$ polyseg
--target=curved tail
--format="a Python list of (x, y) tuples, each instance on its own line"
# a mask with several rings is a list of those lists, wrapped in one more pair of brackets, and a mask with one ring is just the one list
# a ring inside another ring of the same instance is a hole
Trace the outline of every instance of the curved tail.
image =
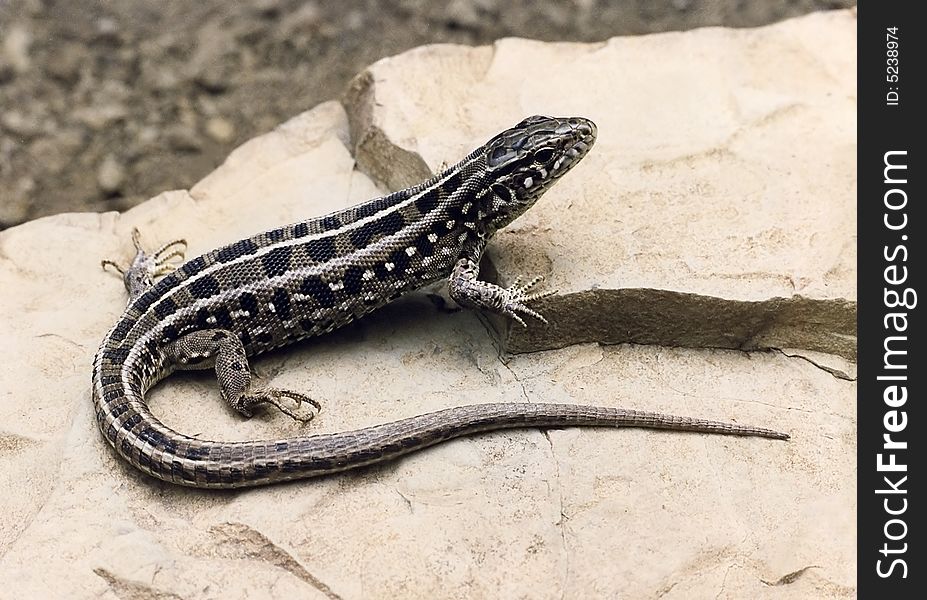
[(789, 435), (769, 429), (650, 412), (568, 404), (499, 403), (470, 405), (451, 408), (353, 431), (262, 441), (229, 443), (204, 441), (181, 435), (165, 427), (144, 408), (138, 407), (139, 414), (136, 443), (126, 445), (114, 444), (119, 452), (142, 470), (161, 479), (183, 485), (206, 488), (238, 488), (330, 474), (390, 460), (453, 438), (494, 430), (527, 427), (630, 427), (757, 437), (787, 440)]

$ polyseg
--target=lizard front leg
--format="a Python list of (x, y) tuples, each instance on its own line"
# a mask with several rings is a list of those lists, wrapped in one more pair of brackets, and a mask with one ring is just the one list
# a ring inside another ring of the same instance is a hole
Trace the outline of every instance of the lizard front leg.
[(523, 326), (527, 326), (521, 315), (530, 316), (546, 324), (547, 320), (539, 313), (527, 305), (532, 302), (553, 295), (556, 291), (548, 291), (536, 293), (528, 292), (543, 280), (543, 276), (536, 276), (523, 285), (518, 277), (508, 289), (479, 279), (479, 262), (486, 245), (486, 240), (479, 238), (466, 248), (454, 267), (448, 281), (450, 295), (458, 304), (472, 308), (493, 312), (510, 317), (518, 322)]

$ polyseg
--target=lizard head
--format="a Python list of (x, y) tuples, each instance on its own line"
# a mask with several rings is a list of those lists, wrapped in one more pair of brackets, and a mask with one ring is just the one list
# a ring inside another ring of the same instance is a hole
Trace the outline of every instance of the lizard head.
[(597, 132), (596, 125), (590, 120), (579, 117), (560, 118), (532, 115), (515, 126), (497, 135), (484, 146), (488, 185), (491, 192), (486, 210), (489, 217), (489, 226), (494, 230), (505, 226), (534, 204), (536, 200), (564, 174), (580, 161), (593, 145)]

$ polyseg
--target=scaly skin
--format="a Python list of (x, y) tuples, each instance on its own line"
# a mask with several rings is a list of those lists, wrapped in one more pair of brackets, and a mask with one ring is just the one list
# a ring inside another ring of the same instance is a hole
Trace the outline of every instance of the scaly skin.
[(129, 306), (103, 341), (94, 361), (92, 389), (97, 421), (107, 441), (128, 461), (149, 475), (177, 484), (208, 488), (235, 488), (328, 474), (384, 461), (457, 437), (501, 428), (586, 426), (641, 427), (785, 439), (788, 435), (765, 429), (623, 409), (559, 404), (502, 403), (462, 406), (349, 432), (260, 441), (227, 442), (199, 440), (171, 430), (152, 415), (144, 399), (146, 390), (176, 369), (215, 368), (224, 401), (247, 417), (261, 404), (271, 404), (295, 418), (310, 419), (297, 410), (303, 402), (318, 409), (318, 403), (300, 393), (254, 384), (246, 357), (337, 329), (405, 294), (447, 277), (451, 296), (462, 305), (503, 314), (524, 324), (524, 318), (545, 319), (529, 305), (547, 294), (530, 292), (540, 278), (505, 288), (478, 279), (479, 260), (490, 236), (528, 209), (558, 179), (585, 155), (597, 137), (595, 125), (585, 118), (532, 117), (503, 132), (454, 165), (423, 184), (331, 214), (257, 234), (188, 261), (174, 270), (172, 259), (181, 257), (182, 239), (147, 254), (135, 238), (137, 253), (130, 268), (120, 269), (130, 296)]

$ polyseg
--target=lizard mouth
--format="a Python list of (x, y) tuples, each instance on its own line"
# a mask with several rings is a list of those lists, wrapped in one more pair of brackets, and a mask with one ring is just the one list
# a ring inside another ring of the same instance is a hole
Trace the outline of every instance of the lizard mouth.
[(595, 142), (597, 134), (597, 127), (593, 122), (587, 119), (577, 118), (578, 123), (572, 126), (575, 139), (572, 144), (568, 146), (560, 157), (555, 161), (551, 167), (551, 171), (554, 176), (562, 175), (587, 154)]

